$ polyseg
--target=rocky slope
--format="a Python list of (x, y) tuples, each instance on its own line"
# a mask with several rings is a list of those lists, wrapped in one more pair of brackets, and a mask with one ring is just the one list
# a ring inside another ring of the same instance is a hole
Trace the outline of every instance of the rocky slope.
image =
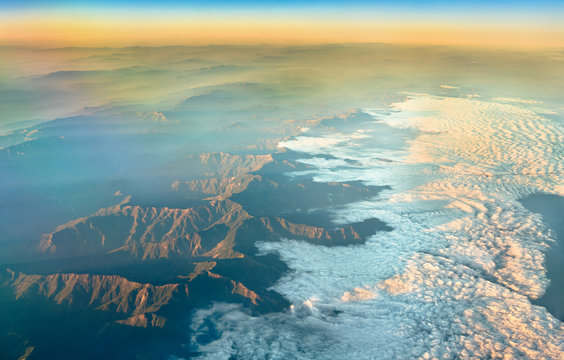
[(156, 286), (130, 281), (122, 277), (114, 275), (67, 274), (31, 275), (20, 273), (12, 273), (12, 278), (2, 286), (9, 286), (13, 292), (16, 300), (20, 300), (36, 296), (41, 296), (49, 299), (59, 305), (64, 305), (82, 310), (87, 309), (106, 311), (128, 315), (140, 315), (148, 313), (154, 313), (170, 302), (173, 297), (188, 296), (188, 287), (177, 284), (171, 284)]
[[(288, 177), (284, 173), (305, 167), (292, 159), (296, 154), (254, 155), (231, 155), (220, 152), (185, 157), (184, 165), (192, 168), (189, 177), (173, 182), (169, 193), (144, 196), (126, 196), (117, 205), (101, 209), (88, 216), (72, 220), (43, 235), (35, 248), (43, 260), (25, 264), (13, 264), (0, 274), (0, 300), (4, 322), (0, 329), (3, 334), (13, 333), (18, 335), (0, 339), (8, 342), (22, 354), (25, 350), (31, 358), (47, 358), (60, 352), (54, 344), (72, 341), (77, 347), (66, 347), (68, 354), (85, 358), (108, 356), (95, 351), (100, 344), (114, 343), (119, 348), (125, 348), (118, 342), (133, 331), (139, 340), (136, 344), (148, 358), (161, 358), (159, 341), (171, 342), (166, 349), (175, 349), (178, 356), (191, 357), (190, 351), (177, 336), (184, 333), (192, 309), (207, 306), (217, 301), (241, 303), (254, 312), (281, 311), (290, 304), (279, 295), (269, 289), (288, 269), (275, 254), (258, 255), (255, 245), (257, 241), (277, 241), (282, 238), (296, 239), (324, 246), (342, 246), (362, 243), (375, 232), (391, 230), (377, 218), (337, 227), (331, 221), (328, 208), (376, 195), (383, 188), (367, 186), (358, 182), (322, 184), (306, 176)], [(22, 325), (45, 321), (43, 313), (49, 322), (57, 322), (56, 332), (45, 336), (45, 331)], [(90, 349), (87, 357), (83, 349)]]
[(56, 228), (54, 232), (43, 235), (38, 250), (56, 257), (71, 257), (120, 252), (142, 259), (203, 256), (210, 256), (221, 253), (226, 257), (238, 255), (221, 251), (227, 246), (221, 242), (226, 238), (230, 228), (234, 227), (249, 216), (239, 205), (230, 201), (211, 201), (205, 205), (184, 209), (173, 209), (165, 207), (144, 207), (136, 205), (129, 205), (127, 200), (115, 206), (100, 210), (91, 216), (74, 220)]

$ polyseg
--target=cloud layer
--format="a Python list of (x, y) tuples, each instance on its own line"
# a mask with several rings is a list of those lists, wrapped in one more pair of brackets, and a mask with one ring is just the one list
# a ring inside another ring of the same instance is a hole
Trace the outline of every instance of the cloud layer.
[[(533, 103), (429, 96), (420, 93), (394, 105), (389, 113), (366, 109), (375, 121), (360, 124), (348, 133), (318, 128), (280, 145), (296, 151), (334, 156), (337, 160), (311, 159), (306, 161), (316, 166), (316, 181), (363, 180), (371, 184), (392, 185), (393, 189), (375, 199), (334, 210), (333, 217), (337, 224), (377, 217), (394, 227), (395, 231), (375, 234), (366, 245), (337, 248), (318, 247), (289, 239), (260, 246), (262, 252), (277, 252), (293, 271), (273, 287), (293, 303), (289, 313), (252, 317), (234, 307), (220, 304), (196, 314), (193, 329), (201, 332), (206, 321), (213, 323), (220, 335), (217, 340), (199, 345), (206, 358), (327, 358), (424, 358), (503, 358), (558, 359), (564, 351), (564, 325), (544, 309), (530, 303), (544, 293), (548, 283), (543, 265), (545, 251), (553, 240), (543, 220), (522, 207), (517, 199), (538, 191), (558, 193), (562, 188), (564, 159), (562, 144), (564, 140), (562, 127), (527, 107)], [(383, 124), (414, 134), (401, 149), (378, 147), (380, 133), (374, 130)]]

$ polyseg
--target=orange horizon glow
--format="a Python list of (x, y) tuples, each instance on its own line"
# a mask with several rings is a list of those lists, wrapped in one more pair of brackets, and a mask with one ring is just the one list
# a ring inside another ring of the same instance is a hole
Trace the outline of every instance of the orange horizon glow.
[(399, 44), (487, 46), (538, 48), (564, 48), (564, 27), (499, 24), (485, 24), (480, 26), (472, 24), (442, 23), (407, 21), (400, 22), (354, 21), (350, 20), (293, 18), (289, 17), (272, 19), (223, 17), (210, 18), (193, 16), (186, 19), (175, 17), (169, 19), (157, 18), (123, 18), (80, 15), (75, 17), (65, 16), (34, 16), (6, 18), (0, 22), (0, 45), (51, 47), (78, 46), (143, 46), (229, 44), (311, 44), (353, 42), (395, 43)]

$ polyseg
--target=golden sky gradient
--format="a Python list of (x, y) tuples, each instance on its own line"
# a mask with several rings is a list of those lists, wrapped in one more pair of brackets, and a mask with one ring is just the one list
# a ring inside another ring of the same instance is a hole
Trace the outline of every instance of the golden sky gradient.
[(149, 13), (142, 16), (117, 14), (81, 14), (22, 14), (15, 16), (0, 16), (0, 44), (48, 47), (75, 46), (120, 46), (143, 45), (150, 46), (208, 44), (254, 44), (261, 43), (284, 44), (306, 44), (356, 42), (374, 42), (431, 45), (455, 45), (548, 48), (564, 47), (564, 27), (552, 24), (532, 23), (460, 22), (455, 19), (451, 21), (423, 21), (411, 18), (403, 20), (381, 18), (372, 20), (367, 17), (359, 19), (347, 16), (320, 17), (316, 16), (271, 16), (265, 17), (260, 15), (232, 16), (193, 13), (188, 16), (174, 15), (168, 17), (161, 14), (151, 17)]

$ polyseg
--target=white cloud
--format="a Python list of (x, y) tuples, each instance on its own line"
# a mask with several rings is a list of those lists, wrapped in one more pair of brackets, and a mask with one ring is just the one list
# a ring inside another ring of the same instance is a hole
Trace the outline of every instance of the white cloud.
[(496, 97), (492, 99), (493, 101), (504, 102), (514, 103), (527, 104), (542, 104), (543, 102), (538, 100), (526, 99), (517, 98), (505, 97)]
[[(530, 300), (542, 295), (548, 283), (543, 265), (543, 253), (552, 239), (540, 218), (522, 207), (516, 199), (536, 191), (559, 193), (562, 189), (564, 160), (562, 150), (564, 137), (558, 125), (516, 102), (509, 103), (463, 98), (447, 98), (411, 94), (410, 99), (394, 105), (388, 116), (379, 111), (378, 116), (387, 125), (418, 131), (418, 135), (410, 141), (408, 151), (392, 154), (376, 146), (378, 133), (362, 132), (374, 136), (374, 141), (353, 142), (345, 133), (341, 141), (301, 137), (285, 144), (294, 150), (357, 160), (355, 168), (342, 168), (339, 160), (309, 162), (317, 167), (316, 181), (363, 180), (371, 184), (390, 184), (394, 189), (382, 192), (378, 198), (349, 205), (332, 213), (337, 224), (377, 217), (394, 227), (394, 231), (377, 233), (364, 245), (328, 248), (291, 240), (260, 244), (261, 252), (277, 252), (292, 270), (273, 287), (290, 300), (294, 311), (252, 318), (235, 308), (216, 308), (199, 312), (194, 327), (205, 318), (213, 320), (223, 334), (219, 339), (202, 347), (208, 358), (227, 358), (232, 355), (244, 358), (363, 359), (384, 358), (497, 358), (550, 359), (560, 357), (564, 349), (564, 325), (541, 307), (532, 305)], [(384, 151), (395, 158), (394, 162), (378, 162)]]
[(296, 151), (317, 154), (325, 153), (329, 149), (334, 146), (344, 141), (345, 140), (335, 137), (317, 137), (299, 136), (295, 138), (296, 139), (280, 142), (277, 147), (284, 147)]

